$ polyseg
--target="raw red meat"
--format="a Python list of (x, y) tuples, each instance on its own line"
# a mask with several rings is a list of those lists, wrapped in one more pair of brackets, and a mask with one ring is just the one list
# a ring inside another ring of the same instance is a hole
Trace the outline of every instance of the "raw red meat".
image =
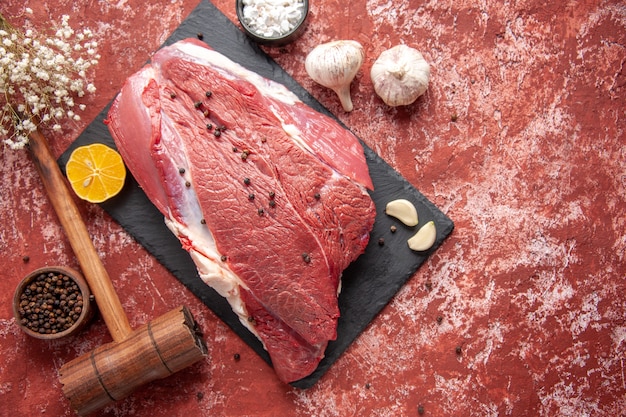
[(339, 311), (337, 301), (342, 271), (364, 251), (375, 216), (375, 209), (366, 189), (372, 186), (362, 148), (357, 138), (332, 119), (312, 110), (284, 87), (247, 70), (194, 39), (188, 39), (157, 51), (150, 64), (128, 79), (112, 106), (107, 121), (111, 133), (128, 167), (147, 195), (163, 214), (166, 222), (192, 256), (202, 279), (228, 300), (240, 319), (264, 344), (280, 379), (288, 383), (303, 378), (316, 369), (329, 340), (335, 339)]

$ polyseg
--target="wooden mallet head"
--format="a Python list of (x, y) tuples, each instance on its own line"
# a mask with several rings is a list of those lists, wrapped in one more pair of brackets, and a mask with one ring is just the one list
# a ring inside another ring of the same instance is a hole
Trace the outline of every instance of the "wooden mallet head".
[(112, 403), (126, 397), (136, 389), (155, 380), (164, 378), (202, 359), (206, 353), (206, 347), (198, 332), (193, 318), (186, 307), (179, 307), (144, 325), (131, 333), (122, 341), (109, 343), (63, 365), (60, 370), (60, 380), (63, 385), (63, 392), (80, 415), (86, 415)]

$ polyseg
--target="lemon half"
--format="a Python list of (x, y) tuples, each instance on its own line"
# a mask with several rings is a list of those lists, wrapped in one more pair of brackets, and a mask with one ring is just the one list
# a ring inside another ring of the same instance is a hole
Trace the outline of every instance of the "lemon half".
[(124, 186), (126, 175), (126, 169), (121, 156), (117, 151), (102, 143), (95, 143), (76, 148), (71, 154), (66, 166), (66, 174), (72, 188), (79, 198), (94, 203), (101, 203), (117, 195)]

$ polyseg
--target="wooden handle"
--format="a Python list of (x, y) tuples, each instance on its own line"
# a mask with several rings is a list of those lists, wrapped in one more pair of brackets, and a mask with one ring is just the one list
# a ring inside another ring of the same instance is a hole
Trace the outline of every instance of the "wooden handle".
[(65, 178), (52, 154), (46, 139), (38, 130), (30, 134), (29, 146), (36, 166), (51, 202), (81, 267), (83, 273), (90, 287), (102, 316), (114, 341), (122, 341), (130, 334), (132, 330), (110, 279), (99, 257), (86, 227), (74, 202), (72, 193), (68, 188)]

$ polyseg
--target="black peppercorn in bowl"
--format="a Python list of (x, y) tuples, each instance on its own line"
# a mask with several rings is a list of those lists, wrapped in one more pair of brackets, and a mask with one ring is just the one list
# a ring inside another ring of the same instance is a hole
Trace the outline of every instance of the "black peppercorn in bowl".
[(284, 0), (279, 2), (270, 0), (236, 0), (236, 13), (243, 30), (249, 38), (258, 43), (269, 46), (283, 46), (297, 39), (304, 31), (309, 10), (309, 0)]
[(91, 292), (84, 278), (78, 271), (62, 266), (49, 266), (32, 271), (21, 280), (16, 289), (13, 300), (13, 311), (18, 325), (27, 334), (38, 339), (56, 339), (76, 334), (86, 325), (93, 315), (93, 309), (91, 303)]

